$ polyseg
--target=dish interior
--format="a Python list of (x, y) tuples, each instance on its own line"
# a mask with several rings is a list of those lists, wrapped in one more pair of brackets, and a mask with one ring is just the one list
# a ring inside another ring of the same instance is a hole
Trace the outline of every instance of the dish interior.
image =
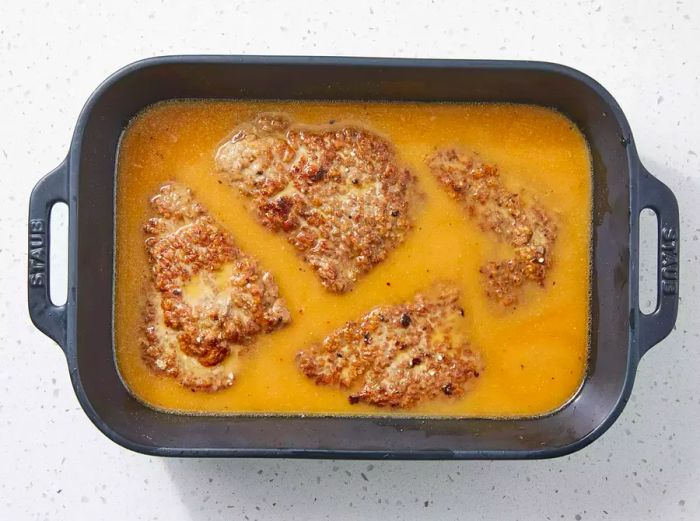
[[(550, 412), (565, 404), (578, 391), (586, 372), (589, 341), (590, 263), (592, 184), (590, 153), (584, 136), (567, 117), (549, 108), (516, 104), (394, 103), (178, 100), (153, 104), (133, 119), (122, 136), (117, 162), (114, 336), (117, 365), (124, 383), (135, 397), (152, 407), (175, 412), (223, 414), (305, 414), (500, 417), (536, 416)], [(220, 184), (214, 173), (214, 153), (235, 126), (268, 111), (283, 112), (297, 122), (315, 125), (358, 125), (380, 134), (394, 144), (399, 162), (414, 171), (422, 196), (416, 208), (414, 228), (388, 258), (359, 279), (353, 290), (341, 295), (328, 292), (283, 236), (271, 233), (256, 220), (245, 198), (230, 187)], [(240, 361), (233, 386), (216, 392), (192, 392), (171, 378), (154, 374), (142, 360), (144, 290), (150, 284), (143, 225), (152, 214), (149, 201), (162, 185), (173, 180), (187, 186), (242, 250), (256, 258), (264, 269), (272, 272), (292, 316), (290, 325), (260, 336)], [(485, 368), (465, 395), (455, 399), (440, 398), (403, 410), (350, 403), (346, 394), (331, 386), (318, 386), (296, 368), (295, 354), (378, 305), (403, 303), (435, 283), (448, 280), (459, 286), (465, 326), (473, 350), (480, 352)], [(455, 147), (477, 151), (484, 160), (498, 165), (503, 182), (512, 192), (527, 191), (556, 218), (558, 233), (553, 264), (543, 287), (524, 284), (517, 308), (508, 309), (486, 298), (479, 270), (489, 260), (506, 256), (509, 250), (478, 227), (439, 185), (425, 164), (425, 158), (438, 147)]]

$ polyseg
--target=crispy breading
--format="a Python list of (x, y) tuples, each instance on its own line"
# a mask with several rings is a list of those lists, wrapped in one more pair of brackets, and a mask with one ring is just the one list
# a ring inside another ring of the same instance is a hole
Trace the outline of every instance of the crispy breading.
[(480, 358), (471, 351), (459, 323), (464, 320), (464, 310), (459, 306), (459, 291), (451, 285), (439, 285), (426, 295), (418, 294), (412, 301), (397, 305), (377, 307), (356, 321), (351, 321), (327, 337), (320, 343), (298, 353), (296, 358), (299, 369), (318, 384), (333, 385), (352, 390), (349, 399), (351, 403), (364, 402), (379, 406), (407, 407), (441, 396), (459, 396), (464, 392), (469, 381), (478, 376), (481, 369)]
[(331, 291), (342, 293), (351, 289), (359, 277), (386, 258), (390, 251), (404, 240), (412, 224), (411, 201), (415, 192), (415, 179), (411, 172), (397, 163), (393, 147), (388, 141), (369, 131), (351, 126), (310, 127), (294, 124), (282, 114), (261, 114), (253, 121), (241, 124), (218, 150), (215, 159), (219, 176), (251, 199), (259, 220), (270, 230), (283, 233), (318, 274), (323, 285)]
[(152, 272), (152, 288), (146, 311), (146, 331), (143, 341), (144, 357), (151, 367), (175, 377), (185, 386), (205, 390), (215, 390), (232, 384), (234, 376), (230, 369), (244, 346), (259, 334), (272, 331), (289, 322), (290, 316), (272, 275), (262, 270), (254, 259), (236, 247), (231, 236), (218, 225), (202, 206), (194, 199), (190, 190), (173, 182), (162, 187), (150, 204), (156, 215), (143, 226), (147, 236), (145, 243)]
[(437, 151), (429, 157), (427, 163), (434, 176), (463, 207), (470, 218), (474, 219), (483, 230), (490, 232), (502, 241), (509, 243), (514, 249), (514, 256), (510, 259), (491, 261), (480, 269), (484, 276), (487, 295), (506, 306), (517, 306), (519, 288), (528, 280), (543, 286), (547, 274), (553, 262), (553, 248), (557, 234), (557, 228), (551, 215), (537, 204), (526, 201), (527, 195), (509, 191), (503, 184), (495, 165), (484, 163), (477, 154), (472, 154), (451, 149)]

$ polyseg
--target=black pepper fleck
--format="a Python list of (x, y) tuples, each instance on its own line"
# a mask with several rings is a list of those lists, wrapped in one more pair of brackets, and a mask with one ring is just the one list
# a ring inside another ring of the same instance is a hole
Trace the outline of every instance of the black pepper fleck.
[(318, 182), (322, 180), (326, 177), (326, 170), (322, 169), (319, 169), (316, 173), (311, 176), (311, 181), (314, 182)]
[(405, 313), (403, 313), (400, 318), (400, 323), (402, 327), (408, 327), (411, 323), (411, 319), (409, 314)]

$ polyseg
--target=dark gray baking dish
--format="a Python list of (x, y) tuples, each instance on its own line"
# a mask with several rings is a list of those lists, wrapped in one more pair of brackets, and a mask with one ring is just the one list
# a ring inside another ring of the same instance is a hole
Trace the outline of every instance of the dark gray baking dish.
[[(87, 415), (110, 439), (134, 451), (165, 456), (250, 456), (425, 459), (536, 458), (560, 456), (582, 448), (602, 434), (614, 422), (628, 400), (640, 357), (673, 329), (678, 307), (679, 213), (674, 194), (641, 166), (626, 118), (611, 95), (587, 75), (563, 66), (539, 62), (421, 60), (291, 57), (179, 56), (149, 59), (129, 65), (106, 80), (91, 97), (79, 117), (67, 159), (35, 186), (30, 199), (28, 292), (29, 310), (33, 323), (64, 349), (74, 390)], [(582, 129), (591, 147), (594, 179), (590, 361), (585, 381), (577, 395), (562, 408), (547, 416), (522, 419), (443, 419), (247, 416), (204, 416), (167, 414), (147, 408), (129, 394), (119, 378), (112, 351), (115, 159), (120, 136), (128, 121), (146, 105), (172, 98), (222, 98), (503, 102), (527, 103), (553, 107), (567, 115)], [(643, 208), (651, 208), (658, 214), (658, 304), (653, 314), (641, 314), (638, 304), (638, 215)], [(48, 298), (49, 211), (58, 200), (69, 205), (69, 264), (67, 304), (55, 307)]]

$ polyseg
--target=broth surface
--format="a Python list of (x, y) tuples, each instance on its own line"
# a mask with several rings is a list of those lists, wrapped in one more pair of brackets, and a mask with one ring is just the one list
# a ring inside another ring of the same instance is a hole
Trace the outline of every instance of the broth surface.
[[(304, 414), (313, 413), (431, 416), (516, 416), (545, 414), (564, 404), (578, 389), (585, 374), (588, 352), (590, 231), (592, 184), (589, 152), (583, 135), (566, 117), (551, 109), (526, 105), (259, 101), (182, 101), (159, 103), (139, 114), (126, 129), (120, 146), (117, 170), (116, 218), (115, 341), (116, 359), (124, 382), (137, 398), (157, 408), (183, 412)], [(214, 152), (235, 126), (265, 111), (283, 112), (299, 123), (340, 125), (350, 123), (367, 127), (394, 142), (399, 162), (412, 169), (425, 196), (415, 213), (415, 227), (385, 261), (360, 278), (352, 291), (342, 295), (330, 293), (282, 235), (273, 234), (257, 222), (244, 197), (228, 186), (219, 184), (214, 173)], [(272, 272), (291, 313), (292, 323), (276, 332), (260, 336), (242, 360), (233, 386), (215, 393), (191, 392), (173, 379), (152, 373), (141, 359), (142, 316), (149, 271), (144, 245), (143, 225), (152, 214), (148, 200), (168, 181), (177, 181), (191, 188), (195, 197), (231, 235), (242, 250), (258, 259), (262, 268)], [(349, 403), (346, 392), (313, 383), (296, 368), (294, 354), (376, 306), (407, 301), (437, 281), (454, 281), (459, 287), (472, 349), (480, 352), (486, 367), (472, 389), (457, 399), (441, 398), (404, 411)], [(478, 269), (488, 261), (503, 258), (510, 249), (477, 227), (430, 175), (424, 159), (437, 147), (453, 146), (472, 150), (499, 167), (503, 183), (512, 191), (527, 190), (557, 220), (558, 236), (545, 288), (525, 283), (517, 309), (511, 311), (486, 297)]]

